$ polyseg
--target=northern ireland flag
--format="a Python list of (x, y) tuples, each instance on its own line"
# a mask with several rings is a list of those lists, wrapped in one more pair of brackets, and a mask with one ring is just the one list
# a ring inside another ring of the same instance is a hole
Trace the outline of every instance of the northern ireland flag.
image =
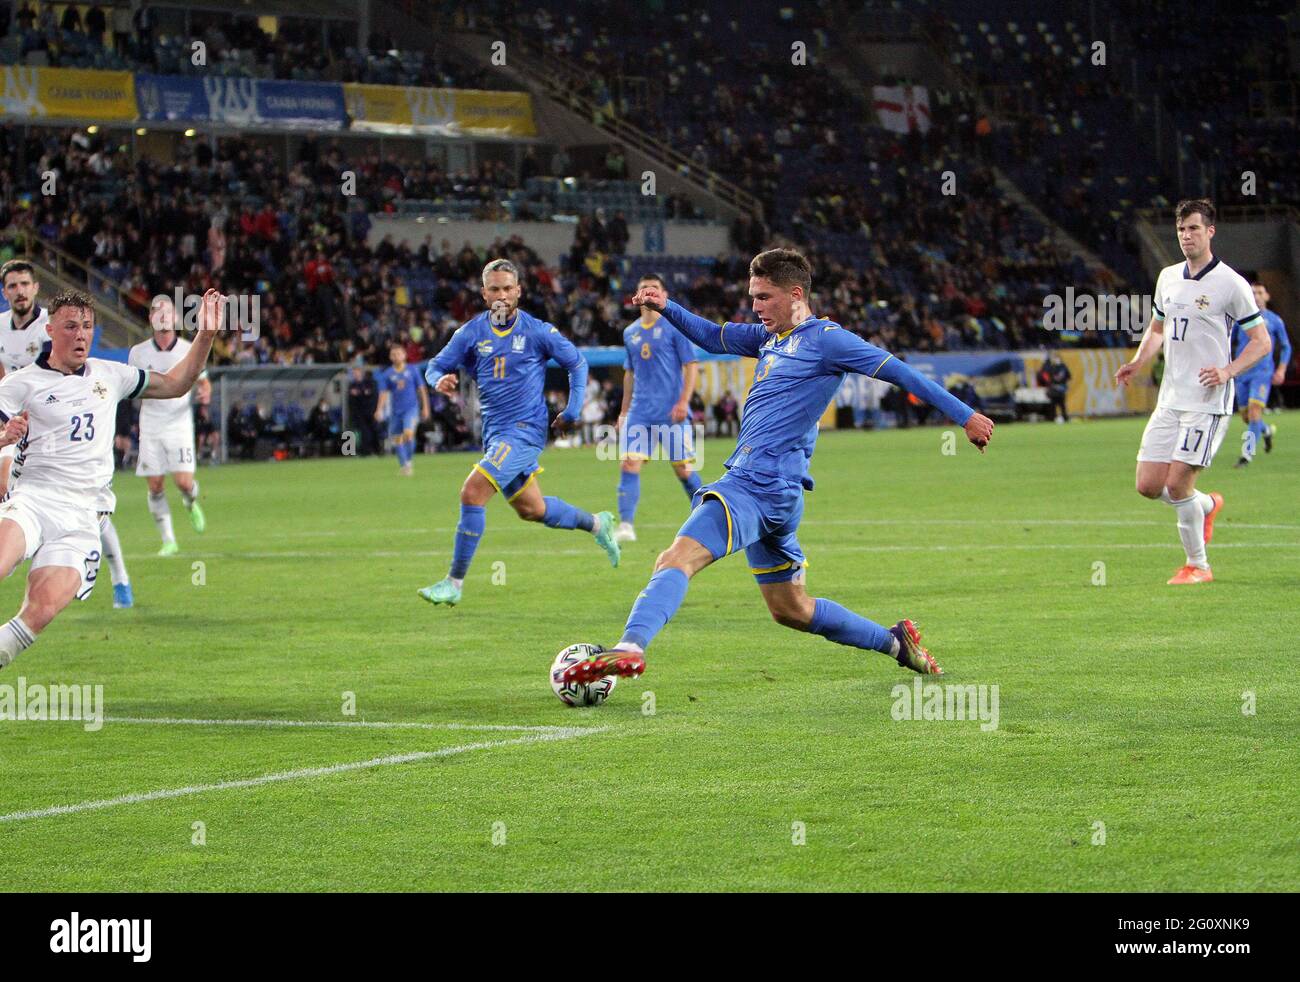
[(927, 89), (922, 86), (873, 86), (873, 100), (880, 124), (886, 130), (902, 134), (917, 131), (927, 134), (931, 124)]

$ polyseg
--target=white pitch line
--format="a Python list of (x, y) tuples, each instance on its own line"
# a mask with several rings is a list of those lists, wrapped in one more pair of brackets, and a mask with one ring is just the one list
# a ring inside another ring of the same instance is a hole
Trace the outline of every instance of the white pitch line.
[(360, 761), (267, 774), (252, 778), (167, 789), (26, 811), (15, 812), (0, 816), (0, 824), (58, 816), (113, 807), (189, 796), (208, 792), (250, 788), (270, 784), (328, 776), (354, 771), (409, 763), (461, 754), (473, 751), (526, 744), (566, 740), (607, 731), (610, 727), (559, 730), (545, 733), (535, 733), (508, 740), (487, 741), (444, 748), (432, 751), (422, 751), (381, 757)]
[(255, 719), (122, 717), (106, 716), (104, 722), (132, 724), (199, 726), (234, 726), (276, 728), (331, 728), (450, 730), (523, 732), (570, 732), (587, 728), (555, 725), (524, 725), (410, 722)]
[[(813, 539), (806, 537), (804, 542), (827, 552), (956, 552), (1039, 551), (1065, 549), (1109, 550), (1132, 549), (1171, 549), (1170, 542), (1097, 544), (1093, 543), (1032, 543), (1010, 544), (984, 543), (958, 544), (910, 544), (876, 545), (837, 544), (819, 547)], [(449, 550), (369, 550), (359, 549), (347, 551), (310, 551), (200, 552), (188, 554), (187, 558), (210, 559), (338, 559), (383, 558), (401, 559), (446, 557)], [(522, 548), (509, 546), (500, 555), (593, 556), (593, 549)], [(1250, 549), (1277, 549), (1300, 548), (1300, 541), (1294, 542), (1226, 542), (1213, 544), (1212, 550), (1233, 548)], [(153, 553), (128, 557), (133, 561), (157, 558)], [(1171, 547), (1177, 548), (1178, 544), (1175, 538)]]

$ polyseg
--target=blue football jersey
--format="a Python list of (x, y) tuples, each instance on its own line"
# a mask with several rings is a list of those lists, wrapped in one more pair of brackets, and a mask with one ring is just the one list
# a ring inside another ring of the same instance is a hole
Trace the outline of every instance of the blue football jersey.
[[(1277, 365), (1286, 366), (1290, 361), (1293, 350), (1283, 319), (1271, 310), (1261, 310), (1272, 345), (1272, 352), (1246, 371), (1246, 375), (1266, 374), (1271, 375)], [(1249, 342), (1246, 332), (1234, 326), (1233, 331), (1233, 359), (1239, 356)]]
[[(898, 362), (890, 353), (867, 342), (832, 321), (812, 316), (782, 334), (771, 333), (761, 324), (728, 322), (720, 326), (696, 315), (669, 300), (663, 316), (705, 350), (757, 358), (751, 389), (745, 401), (737, 447), (724, 465), (731, 469), (775, 475), (813, 487), (809, 464), (814, 451), (820, 420), (848, 372), (900, 382), (962, 426), (975, 411), (934, 383)], [(894, 370), (882, 375), (881, 370), (892, 363)]]
[(688, 339), (660, 316), (647, 326), (639, 319), (631, 323), (624, 331), (625, 369), (632, 371), (634, 379), (629, 415), (650, 420), (668, 420), (673, 406), (679, 399), (683, 388), (683, 366), (698, 360), (694, 348)]
[(418, 394), (419, 388), (423, 383), (418, 370), (408, 363), (400, 373), (391, 366), (377, 373), (376, 380), (378, 392), (386, 391), (390, 393), (390, 404), (389, 409), (392, 415), (401, 416), (417, 411), (419, 406)]
[(502, 328), (493, 326), (488, 310), (478, 314), (460, 327), (426, 369), (426, 379), (433, 385), (440, 376), (463, 368), (474, 375), (478, 385), (485, 440), (519, 423), (535, 424), (545, 434), (549, 424), (545, 392), (545, 373), (548, 360), (552, 358), (569, 373), (570, 395), (564, 414), (571, 422), (579, 419), (587, 380), (587, 363), (572, 343), (553, 326), (519, 309), (510, 323)]

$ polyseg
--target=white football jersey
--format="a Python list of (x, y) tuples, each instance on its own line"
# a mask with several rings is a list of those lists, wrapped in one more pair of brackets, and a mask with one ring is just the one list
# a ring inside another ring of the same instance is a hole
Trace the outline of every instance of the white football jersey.
[(1226, 367), (1232, 360), (1231, 335), (1234, 324), (1249, 329), (1263, 324), (1250, 284), (1221, 260), (1215, 258), (1195, 277), (1188, 276), (1186, 262), (1165, 267), (1158, 276), (1153, 300), (1155, 316), (1163, 321), (1163, 348), (1165, 367), (1157, 404), (1161, 408), (1223, 415), (1232, 413), (1234, 388), (1232, 379), (1220, 386), (1206, 387), (1199, 380), (1199, 372), (1206, 367)]
[(116, 505), (111, 485), (114, 470), (113, 449), (118, 401), (140, 395), (147, 383), (147, 371), (118, 362), (90, 357), (80, 371), (66, 375), (50, 367), (47, 354), (41, 354), (33, 364), (5, 376), (0, 382), (0, 423), (25, 410), (28, 414), (28, 431), (18, 450), (10, 477), (15, 488), (39, 487), (43, 493), (99, 511), (112, 511)]
[(13, 310), (9, 309), (0, 314), (0, 361), (6, 373), (12, 372), (32, 364), (40, 353), (43, 344), (50, 339), (46, 329), (49, 319), (48, 311), (38, 305), (36, 318), (25, 329), (14, 329), (13, 324)]
[[(184, 395), (171, 399), (146, 400), (141, 403), (139, 417), (141, 436), (160, 434), (173, 428), (188, 428), (192, 430), (191, 393), (187, 391)], [(170, 346), (164, 349), (159, 347), (153, 338), (135, 345), (129, 351), (128, 364), (137, 368), (162, 373), (168, 372), (183, 359), (190, 349), (192, 343), (176, 334)], [(198, 377), (206, 378), (206, 370)]]

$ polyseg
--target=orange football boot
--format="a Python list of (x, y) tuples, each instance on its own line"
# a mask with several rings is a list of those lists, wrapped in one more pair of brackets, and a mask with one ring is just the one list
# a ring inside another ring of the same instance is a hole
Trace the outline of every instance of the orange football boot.
[(1219, 493), (1215, 492), (1209, 494), (1215, 504), (1210, 512), (1204, 517), (1204, 542), (1208, 545), (1211, 541), (1213, 533), (1213, 528), (1215, 519), (1222, 509), (1224, 505), (1224, 497)]
[(1197, 567), (1189, 565), (1185, 565), (1176, 572), (1172, 578), (1167, 581), (1167, 585), (1181, 585), (1213, 582), (1213, 577), (1210, 569)]

